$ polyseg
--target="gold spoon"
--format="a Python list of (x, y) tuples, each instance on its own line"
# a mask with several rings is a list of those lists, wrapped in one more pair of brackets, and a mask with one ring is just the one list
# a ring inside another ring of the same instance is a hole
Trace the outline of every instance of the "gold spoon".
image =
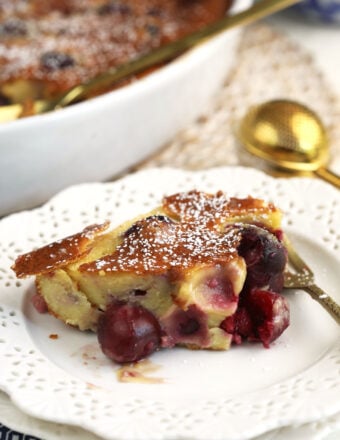
[(286, 100), (273, 100), (251, 108), (242, 120), (238, 132), (238, 137), (247, 150), (251, 153), (282, 169), (303, 172), (312, 172), (340, 189), (340, 177), (326, 168), (329, 158), (328, 137), (323, 123), (315, 113), (305, 106), (297, 102)]
[[(228, 16), (194, 33), (174, 42), (170, 43), (132, 61), (110, 70), (103, 74), (99, 75), (87, 82), (72, 88), (63, 95), (55, 100), (49, 100), (39, 101), (39, 105), (33, 103), (34, 113), (36, 114), (62, 108), (82, 99), (98, 90), (105, 88), (132, 75), (143, 71), (148, 68), (173, 59), (186, 51), (201, 43), (208, 38), (212, 37), (226, 30), (242, 25), (247, 25), (290, 6), (302, 0), (262, 0), (261, 2), (257, 2), (247, 10), (234, 15)], [(0, 106), (0, 122), (3, 122), (19, 118), (21, 103), (8, 106)], [(12, 106), (12, 111), (8, 108)]]

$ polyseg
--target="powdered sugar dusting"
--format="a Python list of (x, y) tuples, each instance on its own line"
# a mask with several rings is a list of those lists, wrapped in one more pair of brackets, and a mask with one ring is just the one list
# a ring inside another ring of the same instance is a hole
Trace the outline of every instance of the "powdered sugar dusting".
[(139, 228), (130, 235), (124, 239), (123, 243), (118, 247), (115, 253), (93, 263), (85, 264), (79, 268), (83, 271), (103, 271), (107, 272), (114, 271), (132, 271), (137, 274), (152, 273), (161, 273), (171, 269), (184, 270), (200, 263), (225, 262), (237, 256), (236, 249), (237, 236), (233, 233), (223, 234), (216, 230), (207, 230), (202, 225), (190, 223), (176, 223), (169, 229), (163, 230), (163, 225), (155, 219), (139, 221)]
[(249, 198), (245, 199), (228, 198), (221, 192), (211, 195), (197, 191), (176, 194), (163, 199), (163, 209), (172, 219), (162, 216), (154, 216), (138, 221), (126, 232), (121, 243), (113, 254), (80, 266), (80, 271), (89, 272), (111, 272), (124, 271), (139, 274), (151, 273), (160, 274), (170, 270), (174, 277), (179, 276), (179, 272), (200, 264), (217, 263), (225, 263), (238, 256), (237, 249), (240, 238), (239, 233), (233, 227), (225, 230), (224, 226), (228, 218), (244, 212), (261, 211), (267, 211), (275, 208), (271, 205), (267, 205), (261, 200)]
[(262, 200), (250, 197), (241, 199), (233, 197), (227, 198), (224, 193), (220, 191), (213, 195), (197, 191), (189, 191), (191, 192), (177, 194), (165, 198), (164, 205), (165, 211), (170, 215), (179, 216), (179, 218), (187, 220), (198, 220), (203, 221), (208, 224), (212, 221), (212, 224), (219, 223), (231, 216), (240, 215), (253, 212), (265, 214), (276, 210), (275, 206), (271, 203), (267, 203)]

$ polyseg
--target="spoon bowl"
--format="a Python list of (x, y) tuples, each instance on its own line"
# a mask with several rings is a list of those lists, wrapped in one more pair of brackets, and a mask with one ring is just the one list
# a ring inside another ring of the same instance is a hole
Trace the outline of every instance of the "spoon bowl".
[(329, 159), (329, 145), (326, 130), (320, 118), (311, 110), (298, 102), (287, 100), (273, 100), (251, 108), (242, 120), (239, 128), (238, 135), (241, 142), (250, 153), (282, 169), (301, 172), (312, 172), (336, 186), (340, 188), (340, 177), (325, 168)]

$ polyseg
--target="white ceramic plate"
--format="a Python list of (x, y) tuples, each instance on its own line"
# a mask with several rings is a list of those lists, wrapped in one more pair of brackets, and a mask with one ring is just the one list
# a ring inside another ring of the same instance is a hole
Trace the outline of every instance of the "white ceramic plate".
[[(78, 427), (58, 424), (52, 422), (48, 422), (29, 416), (21, 411), (13, 404), (5, 393), (0, 392), (0, 423), (2, 422), (14, 430), (38, 437), (39, 439), (50, 440), (98, 440), (99, 437)], [(252, 439), (254, 440), (337, 440), (340, 438), (340, 413), (320, 421), (279, 428), (256, 437)]]
[[(196, 173), (168, 169), (144, 171), (111, 184), (88, 184), (69, 188), (40, 209), (5, 218), (0, 225), (0, 361), (1, 367), (0, 386), (20, 409), (33, 416), (56, 422), (81, 426), (108, 439), (174, 439), (178, 438), (243, 440), (281, 426), (319, 420), (340, 410), (339, 391), (340, 357), (339, 328), (320, 306), (303, 293), (288, 292), (291, 308), (291, 326), (268, 351), (255, 344), (232, 348), (229, 352), (194, 352), (178, 349), (160, 352), (151, 357), (153, 362), (162, 367), (156, 374), (166, 380), (161, 384), (123, 384), (116, 381), (115, 366), (99, 352), (95, 336), (68, 328), (52, 317), (36, 313), (29, 302), (33, 284), (32, 280), (16, 281), (9, 268), (17, 254), (79, 230), (86, 224), (110, 218), (115, 224), (157, 205), (164, 194), (195, 188), (208, 191), (225, 190), (229, 195), (245, 196), (249, 194), (273, 201), (285, 211), (284, 227), (316, 273), (317, 282), (339, 301), (339, 286), (340, 236), (338, 226), (340, 215), (340, 192), (318, 180), (300, 179), (273, 179), (255, 170), (242, 168), (222, 168)], [(60, 335), (57, 340), (49, 339), (51, 332)]]

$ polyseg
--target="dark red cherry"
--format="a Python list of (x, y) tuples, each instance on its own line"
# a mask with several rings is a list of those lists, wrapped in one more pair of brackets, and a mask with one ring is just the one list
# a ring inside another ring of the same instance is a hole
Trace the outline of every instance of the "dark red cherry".
[(152, 36), (158, 36), (160, 32), (160, 28), (158, 26), (151, 24), (147, 24), (145, 27), (148, 33)]
[(11, 37), (21, 37), (26, 35), (28, 31), (27, 26), (27, 25), (24, 21), (17, 18), (13, 18), (0, 24), (0, 36)]
[(245, 297), (242, 304), (237, 310), (235, 314), (225, 319), (221, 324), (221, 328), (233, 335), (233, 341), (238, 344), (243, 340), (254, 341), (260, 341), (268, 349), (270, 343), (277, 339), (289, 325), (289, 305), (286, 299), (282, 295), (267, 291), (255, 289), (249, 292)]
[(261, 290), (253, 290), (248, 295), (246, 301), (246, 308), (252, 321), (254, 330), (254, 336), (255, 340), (260, 340), (267, 349), (272, 342), (277, 339), (289, 325), (290, 321), (289, 305), (285, 297), (279, 294)]
[(99, 7), (97, 11), (99, 15), (103, 15), (114, 14), (118, 13), (121, 14), (128, 14), (131, 12), (131, 8), (126, 4), (119, 2), (113, 1), (111, 1), (106, 3)]
[(159, 323), (152, 313), (140, 305), (121, 302), (116, 302), (109, 305), (108, 308), (99, 319), (98, 328), (98, 338), (101, 348), (105, 355), (116, 362), (120, 363), (135, 362), (150, 355), (159, 348), (161, 340), (161, 329)]
[(233, 342), (237, 344), (241, 344), (243, 340), (254, 339), (254, 334), (253, 323), (249, 314), (245, 307), (239, 307), (234, 315), (227, 317), (222, 323), (220, 327), (228, 333), (233, 335)]
[(164, 15), (164, 10), (162, 8), (158, 7), (154, 6), (156, 7), (150, 7), (147, 11), (147, 15), (153, 16), (156, 17), (160, 17)]
[(162, 215), (154, 215), (138, 221), (131, 226), (125, 231), (124, 236), (127, 237), (131, 236), (135, 237), (140, 235), (143, 230), (147, 229), (152, 230), (156, 233), (157, 232), (165, 232), (165, 233), (173, 227), (175, 223), (172, 219), (166, 216)]
[(43, 67), (47, 70), (51, 71), (55, 71), (64, 69), (72, 67), (75, 65), (75, 60), (69, 55), (64, 53), (53, 51), (44, 53), (41, 57), (40, 62)]
[(11, 104), (11, 100), (7, 97), (1, 93), (0, 94), (0, 106), (4, 106), (9, 105)]
[(279, 293), (283, 287), (283, 274), (287, 261), (287, 253), (283, 244), (277, 238), (274, 234), (263, 228), (253, 225), (237, 225), (236, 228), (238, 228), (241, 235), (241, 241), (237, 251), (245, 260), (247, 267), (247, 276), (244, 290), (248, 291), (254, 288), (262, 288)]

